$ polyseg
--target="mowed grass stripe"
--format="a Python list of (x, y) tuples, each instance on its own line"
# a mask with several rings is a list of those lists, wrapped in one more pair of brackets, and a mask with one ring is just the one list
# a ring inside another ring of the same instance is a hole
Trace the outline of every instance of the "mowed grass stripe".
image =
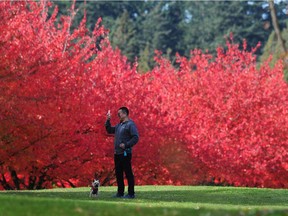
[(132, 200), (116, 199), (110, 197), (116, 192), (116, 187), (100, 187), (100, 197), (93, 199), (89, 198), (89, 188), (58, 189), (31, 191), (4, 191), (0, 192), (0, 215), (52, 215), (50, 214), (60, 215), (123, 215), (159, 215), (233, 215), (288, 215), (288, 190), (280, 189), (235, 188), (231, 187), (183, 186), (136, 186), (137, 198)]

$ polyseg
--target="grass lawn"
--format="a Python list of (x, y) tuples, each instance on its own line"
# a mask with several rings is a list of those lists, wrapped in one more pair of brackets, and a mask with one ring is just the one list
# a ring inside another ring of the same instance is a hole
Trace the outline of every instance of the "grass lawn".
[(135, 188), (137, 198), (132, 200), (121, 199), (117, 198), (111, 198), (115, 193), (117, 187), (100, 187), (100, 197), (93, 199), (89, 198), (89, 188), (63, 189), (58, 189), (31, 191), (0, 191), (0, 216), (21, 215), (40, 215), (59, 216), (65, 215), (69, 216), (78, 215), (104, 215), (126, 216), (135, 215), (191, 215), (212, 216), (217, 215), (221, 216), (236, 215), (242, 216), (251, 215), (288, 215), (288, 190), (272, 189), (242, 188), (200, 186), (139, 186)]

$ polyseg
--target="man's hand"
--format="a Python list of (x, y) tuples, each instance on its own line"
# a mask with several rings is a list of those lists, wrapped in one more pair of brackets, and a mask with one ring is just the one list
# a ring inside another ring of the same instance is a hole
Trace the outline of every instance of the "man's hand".
[(125, 145), (126, 144), (122, 143), (118, 146), (120, 146), (120, 148), (125, 149)]
[(109, 109), (106, 116), (108, 121), (109, 120), (111, 119), (111, 114)]

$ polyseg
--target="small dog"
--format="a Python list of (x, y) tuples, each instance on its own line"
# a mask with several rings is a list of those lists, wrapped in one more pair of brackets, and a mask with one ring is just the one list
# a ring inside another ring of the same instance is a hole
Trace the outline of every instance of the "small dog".
[(94, 198), (96, 198), (99, 194), (99, 190), (100, 184), (99, 180), (95, 180), (95, 178), (91, 185), (91, 188), (89, 197)]

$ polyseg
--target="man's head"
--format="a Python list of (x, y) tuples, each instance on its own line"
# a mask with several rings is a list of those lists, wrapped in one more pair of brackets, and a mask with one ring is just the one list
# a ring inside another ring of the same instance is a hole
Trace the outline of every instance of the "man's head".
[(118, 116), (121, 122), (127, 119), (129, 115), (129, 111), (127, 107), (122, 107), (120, 108), (119, 108), (118, 112)]

